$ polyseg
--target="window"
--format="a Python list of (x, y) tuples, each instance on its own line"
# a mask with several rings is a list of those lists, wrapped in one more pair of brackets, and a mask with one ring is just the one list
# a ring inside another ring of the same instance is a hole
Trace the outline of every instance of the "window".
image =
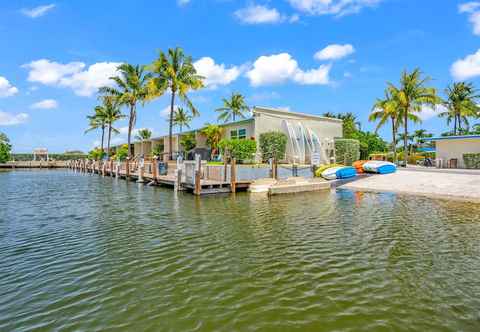
[(240, 129), (236, 130), (231, 130), (230, 133), (230, 138), (233, 139), (245, 139), (246, 137), (246, 129)]

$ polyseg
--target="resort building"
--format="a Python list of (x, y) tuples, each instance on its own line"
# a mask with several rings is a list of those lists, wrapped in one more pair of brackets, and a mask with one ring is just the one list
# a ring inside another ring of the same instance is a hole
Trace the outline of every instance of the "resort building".
[(435, 137), (426, 139), (424, 140), (427, 141), (435, 142), (437, 167), (442, 168), (466, 168), (464, 157), (465, 154), (480, 154), (480, 135), (468, 135), (466, 136)]
[[(334, 145), (333, 140), (342, 136), (342, 120), (264, 107), (254, 107), (250, 118), (220, 125), (223, 129), (224, 138), (231, 139), (250, 139), (259, 142), (260, 135), (265, 132), (278, 131), (285, 133), (288, 139), (285, 161), (307, 164), (315, 160), (316, 163), (326, 163), (333, 157)], [(202, 132), (203, 128), (174, 134), (172, 138), (173, 153), (185, 153), (180, 143), (182, 136), (194, 134), (196, 141), (196, 148), (189, 154), (196, 153), (202, 154), (202, 159), (207, 159), (210, 153), (205, 136)], [(153, 138), (147, 141), (133, 143), (134, 155), (138, 157), (142, 155), (147, 156), (153, 151), (162, 151), (166, 159), (169, 154), (169, 136), (164, 136)], [(261, 154), (257, 143), (257, 152), (254, 158), (256, 162), (261, 162)]]

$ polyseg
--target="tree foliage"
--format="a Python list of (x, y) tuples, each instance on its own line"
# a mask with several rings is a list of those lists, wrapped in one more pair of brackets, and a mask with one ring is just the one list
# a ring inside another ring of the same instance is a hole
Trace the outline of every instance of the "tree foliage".
[(276, 131), (269, 131), (271, 132), (262, 133), (259, 138), (260, 148), (262, 154), (262, 158), (265, 162), (271, 158), (276, 160), (280, 160), (284, 159), (286, 150), (287, 142), (287, 137), (284, 133)]
[(254, 140), (244, 139), (222, 139), (219, 144), (220, 149), (225, 159), (226, 158), (234, 158), (240, 161), (253, 160), (256, 152), (257, 148), (256, 142)]
[(11, 146), (9, 138), (5, 134), (0, 132), (0, 163), (5, 163), (10, 160), (11, 156)]
[(335, 139), (335, 145), (336, 161), (344, 165), (350, 166), (354, 162), (360, 159), (360, 142), (355, 139)]
[(193, 133), (187, 133), (189, 134), (182, 135), (180, 139), (180, 144), (186, 152), (187, 152), (195, 148), (197, 143), (196, 141), (195, 134)]
[(230, 99), (222, 98), (223, 106), (215, 110), (219, 112), (218, 121), (228, 122), (234, 120), (232, 121), (236, 121), (236, 118), (245, 118), (245, 113), (249, 112), (249, 108), (246, 103), (243, 95), (239, 93), (232, 93)]

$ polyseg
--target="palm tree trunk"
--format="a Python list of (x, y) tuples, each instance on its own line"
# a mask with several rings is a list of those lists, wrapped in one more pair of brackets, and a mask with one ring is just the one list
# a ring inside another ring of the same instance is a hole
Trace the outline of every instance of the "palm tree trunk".
[(113, 125), (109, 124), (108, 129), (107, 147), (107, 159), (110, 160), (110, 148), (111, 136), (112, 126)]
[(130, 113), (129, 122), (127, 139), (128, 149), (128, 157), (130, 160), (132, 156), (131, 139), (131, 133), (133, 128), (134, 112), (134, 105), (130, 105)]
[(405, 163), (404, 167), (407, 167), (408, 159), (408, 114), (409, 108), (408, 106), (405, 110), (404, 121), (404, 135), (405, 133), (404, 142), (404, 163)]
[(173, 160), (173, 150), (172, 152), (173, 146), (172, 142), (173, 134), (173, 123), (174, 109), (175, 95), (175, 91), (176, 90), (172, 89), (171, 102), (170, 108), (169, 135), (169, 159), (172, 160)]
[(235, 122), (235, 112), (233, 112), (233, 122)]
[(454, 135), (457, 135), (457, 114), (455, 114), (454, 119)]
[(393, 152), (393, 161), (396, 165), (397, 161), (397, 155), (396, 148), (397, 144), (396, 137), (396, 131), (395, 118), (392, 118), (392, 128)]
[(104, 141), (105, 127), (103, 124), (101, 128), (102, 129), (101, 142), (101, 150), (103, 154), (104, 151)]

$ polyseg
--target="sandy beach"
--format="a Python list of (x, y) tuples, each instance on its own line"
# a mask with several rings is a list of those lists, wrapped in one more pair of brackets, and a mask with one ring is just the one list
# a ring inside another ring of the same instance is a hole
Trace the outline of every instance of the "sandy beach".
[(406, 170), (401, 169), (393, 174), (364, 177), (341, 186), (342, 188), (378, 192), (392, 192), (425, 196), (474, 202), (480, 203), (480, 171), (458, 170), (443, 170), (433, 169), (423, 170), (415, 168)]

